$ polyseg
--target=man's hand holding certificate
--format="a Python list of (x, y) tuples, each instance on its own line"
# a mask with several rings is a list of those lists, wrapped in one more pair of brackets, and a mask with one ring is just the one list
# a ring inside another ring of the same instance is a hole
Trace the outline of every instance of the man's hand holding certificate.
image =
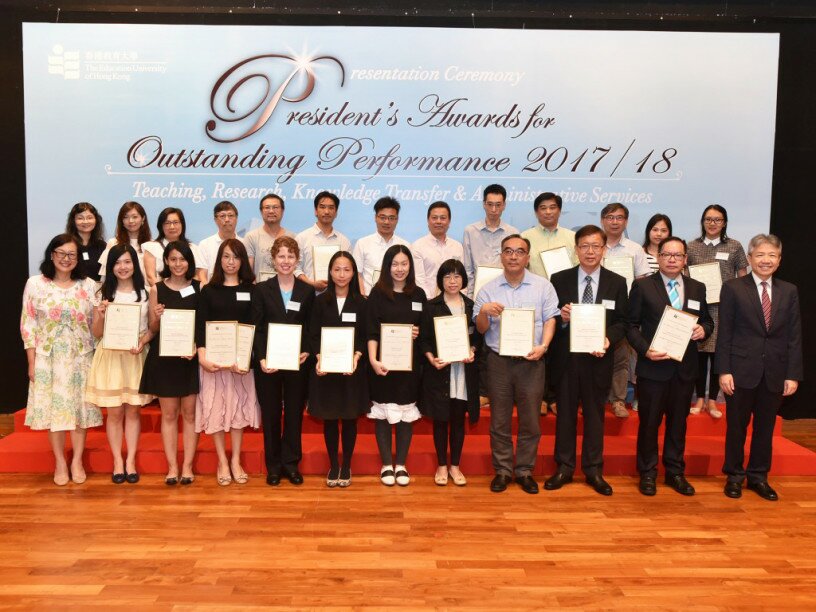
[(698, 316), (666, 306), (656, 331), (646, 355), (650, 359), (656, 361), (667, 359), (672, 359), (676, 361), (682, 361), (689, 342), (704, 338), (704, 329), (697, 324)]
[(608, 341), (606, 337), (606, 309), (603, 304), (589, 304), (577, 303), (570, 305), (569, 313), (570, 351), (574, 353), (588, 353), (602, 357), (608, 345)]

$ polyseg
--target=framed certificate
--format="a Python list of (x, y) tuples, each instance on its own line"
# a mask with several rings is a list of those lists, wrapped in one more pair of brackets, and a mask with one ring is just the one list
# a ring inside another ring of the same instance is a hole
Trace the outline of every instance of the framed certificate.
[(689, 274), (692, 278), (701, 282), (706, 286), (706, 302), (709, 304), (715, 304), (720, 302), (720, 293), (722, 286), (722, 278), (720, 270), (720, 266), (718, 262), (710, 262), (712, 263), (701, 264), (688, 266)]
[(237, 326), (236, 350), (235, 363), (240, 370), (249, 370), (255, 332), (255, 326), (248, 324), (239, 324)]
[(437, 352), (437, 357), (443, 361), (449, 363), (463, 361), (471, 356), (471, 350), (468, 333), (468, 322), (465, 314), (458, 315), (435, 317), (433, 318)]
[(301, 339), (302, 326), (298, 324), (280, 324), (268, 323), (266, 358), (266, 367), (269, 369), (298, 371), (300, 367)]
[(111, 302), (107, 306), (105, 312), (104, 328), (102, 340), (102, 348), (116, 350), (129, 350), (138, 346), (141, 317), (141, 305), (129, 303), (123, 304)]
[(339, 245), (315, 245), (313, 248), (313, 278), (316, 282), (318, 280), (327, 281), (329, 272), (328, 267), (332, 256), (341, 249)]
[(373, 289), (373, 287), (378, 281), (381, 273), (381, 269), (374, 269), (372, 273), (371, 285)]
[(207, 321), (205, 324), (206, 346), (206, 351), (207, 359), (219, 366), (226, 367), (230, 367), (234, 365), (235, 361), (237, 341), (237, 322), (233, 321)]
[(503, 268), (495, 266), (477, 266), (474, 283), (473, 297), (476, 298), (483, 286), (495, 278), (503, 274)]
[(551, 278), (553, 274), (573, 267), (572, 261), (569, 252), (566, 247), (562, 246), (542, 251), (539, 253), (547, 278)]
[(188, 357), (193, 355), (195, 347), (195, 310), (181, 309), (165, 309), (160, 319), (160, 329), (159, 356), (164, 357)]
[(606, 309), (603, 304), (584, 304), (576, 303), (571, 305), (570, 320), (570, 352), (577, 353), (589, 353), (603, 351), (606, 335)]
[(608, 270), (618, 274), (626, 279), (628, 290), (630, 290), (635, 277), (634, 272), (634, 257), (625, 255), (623, 256), (615, 256), (605, 257), (603, 260), (603, 266)]
[(506, 308), (501, 312), (499, 327), (499, 354), (505, 356), (524, 357), (532, 351), (534, 344), (535, 322), (535, 309)]
[(413, 361), (413, 326), (409, 324), (384, 324), (381, 327), (379, 346), (380, 360), (388, 371), (412, 371)]
[(332, 373), (351, 374), (354, 370), (354, 327), (322, 327), (321, 332), (320, 355), (320, 368), (322, 372)]
[(649, 348), (659, 352), (664, 352), (672, 359), (676, 361), (682, 361), (698, 318), (697, 316), (666, 306)]
[(276, 271), (261, 271), (258, 276), (256, 280), (257, 283), (263, 282), (267, 280), (276, 276)]

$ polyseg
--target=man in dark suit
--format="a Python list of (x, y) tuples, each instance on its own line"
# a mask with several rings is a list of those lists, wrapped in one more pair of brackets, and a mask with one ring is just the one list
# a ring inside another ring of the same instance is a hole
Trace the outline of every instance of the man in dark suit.
[[(552, 351), (553, 367), (563, 373), (557, 386), (558, 407), (554, 457), (558, 467), (556, 473), (544, 482), (544, 489), (555, 490), (572, 481), (576, 463), (577, 419), (579, 400), (583, 408), (583, 420), (582, 469), (587, 483), (597, 492), (603, 495), (612, 495), (612, 488), (602, 477), (603, 461), (604, 407), (612, 380), (613, 352), (608, 349), (624, 338), (626, 333), (627, 287), (625, 278), (601, 267), (607, 237), (602, 229), (594, 225), (586, 225), (574, 235), (579, 266), (554, 274), (551, 279), (558, 295), (560, 315), (557, 319), (555, 338)], [(590, 353), (573, 353), (570, 349), (570, 323), (573, 303), (601, 304), (605, 307), (606, 333), (603, 350)]]
[[(781, 243), (776, 236), (759, 234), (749, 242), (748, 258), (753, 273), (724, 283), (721, 291), (719, 332), (716, 347), (716, 362), (720, 378), (720, 385), (726, 397), (727, 431), (723, 472), (728, 475), (724, 491), (727, 497), (740, 498), (743, 484), (747, 474), (748, 487), (766, 500), (776, 501), (779, 497), (766, 481), (771, 464), (773, 431), (777, 412), (783, 397), (794, 394), (803, 375), (801, 320), (797, 287), (773, 277), (781, 261)], [(744, 446), (748, 424), (753, 415), (750, 455), (747, 471), (744, 467)]]
[[(684, 477), (685, 464), (684, 457), (686, 423), (698, 367), (697, 342), (709, 336), (713, 330), (713, 321), (708, 312), (705, 285), (682, 274), (686, 261), (686, 242), (672, 235), (659, 244), (658, 256), (659, 272), (637, 280), (633, 284), (629, 299), (629, 325), (627, 336), (631, 346), (638, 352), (637, 369), (639, 400), (639, 423), (637, 447), (637, 468), (640, 475), (639, 491), (646, 496), (655, 495), (658, 457), (658, 431), (665, 412), (666, 418), (663, 458), (666, 475), (665, 482), (681, 494), (689, 496), (696, 492)], [(698, 319), (681, 361), (674, 361), (665, 353), (649, 348), (667, 306), (695, 315)]]

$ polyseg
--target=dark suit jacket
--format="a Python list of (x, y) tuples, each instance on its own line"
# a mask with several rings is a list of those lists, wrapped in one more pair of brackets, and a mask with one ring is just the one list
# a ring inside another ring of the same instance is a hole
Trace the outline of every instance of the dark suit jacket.
[[(299, 310), (287, 310), (280, 292), (280, 287), (277, 277), (273, 277), (263, 282), (255, 285), (251, 298), (253, 323), (256, 325), (254, 341), (254, 363), (259, 363), (266, 355), (268, 323), (301, 324), (301, 352), (310, 352), (307, 329), (310, 315), (315, 296), (313, 287), (299, 279), (295, 279), (290, 302), (300, 303)], [(309, 363), (308, 359), (301, 369)]]
[[(551, 357), (554, 369), (563, 373), (569, 359), (580, 359), (593, 365), (593, 375), (596, 385), (605, 388), (610, 386), (612, 377), (614, 345), (625, 337), (628, 298), (626, 278), (601, 267), (597, 291), (595, 297), (595, 304), (602, 304), (604, 300), (614, 301), (614, 309), (606, 309), (606, 335), (610, 342), (610, 348), (602, 359), (585, 354), (571, 354), (569, 348), (569, 323), (564, 327), (560, 316), (557, 318), (556, 333), (553, 343)], [(578, 266), (553, 274), (551, 281), (557, 292), (560, 308), (566, 303), (580, 303), (583, 291), (583, 284), (579, 293)]]
[(800, 307), (797, 288), (791, 283), (772, 278), (771, 305), (771, 328), (766, 330), (760, 299), (752, 274), (730, 280), (724, 284), (721, 293), (719, 309), (719, 328), (716, 346), (716, 370), (722, 374), (733, 374), (735, 386), (751, 389), (757, 387), (764, 373), (767, 387), (770, 391), (781, 393), (784, 387), (784, 380), (803, 380), (803, 368)]
[[(697, 341), (689, 341), (682, 363), (671, 360), (652, 361), (645, 356), (648, 350), (666, 306), (672, 306), (663, 282), (661, 274), (657, 272), (649, 276), (635, 280), (629, 298), (629, 308), (627, 337), (631, 346), (638, 352), (637, 375), (651, 380), (664, 381), (671, 379), (676, 372), (682, 380), (691, 380), (696, 378), (698, 368)], [(705, 299), (706, 291), (704, 284), (684, 275), (682, 279), (684, 291), (684, 301), (682, 310), (698, 316), (698, 322), (704, 329), (706, 339), (713, 331), (714, 325)], [(689, 301), (696, 301), (700, 307), (694, 308), (689, 306)]]
[[(313, 355), (320, 353), (321, 331), (323, 327), (355, 327), (354, 340), (354, 350), (362, 353), (361, 361), (367, 361), (366, 320), (366, 298), (361, 295), (350, 295), (346, 298), (341, 313), (338, 314), (336, 296), (332, 293), (326, 291), (315, 298), (307, 332), (309, 336), (309, 346), (308, 351)], [(355, 321), (344, 321), (342, 315), (352, 315)]]

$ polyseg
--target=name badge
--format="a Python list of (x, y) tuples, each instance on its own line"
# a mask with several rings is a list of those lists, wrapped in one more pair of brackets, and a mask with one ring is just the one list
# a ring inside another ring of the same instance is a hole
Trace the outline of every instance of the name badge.
[(342, 314), (341, 318), (342, 322), (357, 322), (356, 313), (342, 313)]
[(718, 252), (714, 255), (716, 260), (727, 261), (729, 260), (729, 253), (725, 252)]
[(83, 252), (82, 255), (83, 260), (85, 261), (89, 261), (89, 253), (87, 252)]
[(190, 285), (180, 290), (180, 293), (181, 297), (186, 297), (194, 294), (195, 293), (195, 289), (193, 285)]
[(286, 309), (289, 310), (299, 312), (301, 304), (298, 302), (293, 301), (289, 301), (287, 304)]
[(422, 310), (422, 303), (420, 302), (412, 302), (412, 310), (414, 311), (421, 312)]
[(700, 309), (700, 305), (699, 301), (689, 299), (688, 302), (688, 308), (691, 309), (699, 310)]
[(615, 300), (603, 299), (602, 302), (603, 305), (606, 310), (614, 310), (616, 305), (616, 304)]
[(250, 301), (250, 293), (248, 292), (236, 292), (236, 297), (237, 301), (243, 301), (245, 302)]

